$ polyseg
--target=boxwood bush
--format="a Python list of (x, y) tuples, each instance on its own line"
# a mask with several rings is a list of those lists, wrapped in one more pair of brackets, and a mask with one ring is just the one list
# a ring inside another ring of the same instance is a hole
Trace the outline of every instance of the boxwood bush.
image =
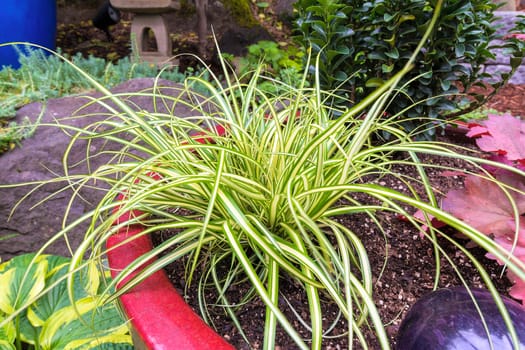
[[(502, 41), (493, 41), (499, 38), (494, 22), (497, 6), (490, 0), (444, 0), (438, 22), (430, 39), (425, 42), (411, 72), (405, 76), (399, 87), (399, 93), (392, 101), (388, 109), (390, 115), (402, 114), (406, 118), (402, 126), (407, 130), (420, 129), (420, 134), (424, 139), (433, 138), (436, 129), (427, 127), (429, 122), (438, 121), (450, 113), (458, 114), (475, 109), (485, 102), (485, 98), (479, 94), (468, 100), (460, 93), (467, 92), (472, 85), (488, 80), (497, 89), (509, 79), (521, 62), (523, 54), (523, 43), (513, 37)], [(297, 16), (295, 28), (295, 37), (300, 44), (311, 49), (314, 55), (320, 53), (321, 61), (318, 66), (323, 89), (337, 89), (338, 96), (344, 95), (356, 103), (401, 69), (415, 49), (429, 23), (436, 6), (436, 0), (298, 0), (296, 4)], [(496, 48), (503, 49), (511, 57), (512, 71), (491, 77), (483, 71), (484, 64), (493, 57)]]

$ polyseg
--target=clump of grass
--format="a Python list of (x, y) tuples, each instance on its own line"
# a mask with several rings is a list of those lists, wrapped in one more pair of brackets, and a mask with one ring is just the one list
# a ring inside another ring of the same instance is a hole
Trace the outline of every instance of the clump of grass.
[[(183, 89), (174, 96), (159, 96), (175, 110), (177, 105), (191, 107), (191, 116), (154, 112), (134, 112), (121, 99), (98, 85), (106, 94), (99, 102), (110, 100), (117, 105), (108, 119), (79, 130), (73, 140), (101, 138), (122, 144), (121, 150), (115, 154), (114, 161), (97, 169), (90, 175), (70, 175), (66, 179), (72, 187), (87, 185), (93, 180), (106, 182), (110, 189), (97, 208), (80, 219), (92, 221), (83, 243), (74, 254), (72, 271), (81, 265), (83, 257), (88, 256), (88, 261), (99, 260), (105, 255), (105, 242), (123, 226), (141, 224), (146, 234), (168, 229), (178, 230), (177, 234), (132, 263), (117, 276), (112, 285), (120, 284), (154, 256), (162, 256), (120, 289), (114, 297), (127, 291), (151, 273), (175, 261), (185, 261), (188, 283), (198, 283), (201, 316), (209, 322), (208, 304), (221, 305), (243, 333), (236, 315), (249, 300), (258, 299), (266, 305), (264, 349), (275, 348), (275, 330), (279, 324), (301, 349), (321, 349), (323, 338), (323, 302), (337, 303), (348, 326), (345, 333), (350, 345), (356, 341), (367, 347), (363, 327), (372, 327), (383, 350), (390, 347), (383, 323), (373, 300), (373, 280), (368, 251), (356, 232), (338, 223), (337, 216), (365, 212), (382, 232), (386, 230), (376, 214), (386, 211), (403, 216), (423, 234), (422, 224), (430, 226), (429, 220), (413, 218), (408, 208), (416, 208), (425, 213), (424, 218), (435, 217), (453, 227), (504, 262), (521, 278), (525, 278), (525, 265), (488, 237), (440, 209), (425, 171), (433, 165), (420, 163), (419, 153), (461, 158), (474, 164), (484, 160), (460, 155), (438, 143), (416, 141), (400, 127), (395, 118), (382, 119), (385, 104), (392, 96), (398, 75), (359, 104), (349, 109), (341, 109), (328, 103), (333, 94), (305, 83), (296, 88), (262, 75), (256, 70), (250, 80), (238, 80), (234, 74), (221, 79), (210, 73), (213, 82), (198, 76), (187, 78)], [(310, 312), (305, 319), (311, 332), (309, 339), (305, 341), (293, 324), (279, 309), (279, 280), (290, 279), (305, 292)], [(362, 179), (387, 175), (396, 177), (408, 186), (407, 194)], [(440, 257), (452, 261), (435, 239), (436, 233), (448, 237), (446, 233), (432, 229), (425, 235), (435, 246), (438, 281)], [(231, 301), (227, 292), (246, 280), (252, 289), (240, 303)], [(462, 247), (458, 246), (479, 270), (481, 278), (499, 301), (489, 275), (478, 261)], [(410, 164), (418, 170), (419, 178), (411, 178), (391, 170), (396, 163)], [(373, 141), (380, 132), (390, 132), (392, 141), (379, 145)], [(277, 89), (258, 89), (260, 80), (279, 85)], [(218, 299), (210, 301), (206, 299), (209, 287), (218, 290)], [(130, 222), (115, 225), (116, 219), (131, 211)], [(73, 228), (73, 224), (57, 235), (50, 243)], [(358, 200), (361, 195), (375, 200), (371, 202)], [(219, 271), (219, 265), (229, 265), (228, 271)], [(406, 158), (393, 158), (400, 152), (406, 153)], [(424, 194), (411, 184), (422, 185)], [(116, 195), (126, 193), (117, 203)], [(193, 132), (200, 133), (198, 138), (190, 137)], [(197, 266), (203, 273), (197, 275)]]

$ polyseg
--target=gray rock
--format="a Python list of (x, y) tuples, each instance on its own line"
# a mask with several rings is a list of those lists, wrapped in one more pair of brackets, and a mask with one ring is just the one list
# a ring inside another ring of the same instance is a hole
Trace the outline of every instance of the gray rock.
[[(487, 61), (483, 71), (495, 76), (495, 77), (502, 73), (510, 72), (510, 57), (505, 53), (503, 49), (496, 49), (493, 51), (495, 59)], [(522, 13), (514, 11), (496, 11), (494, 16), (498, 19), (494, 21), (494, 24), (497, 28), (497, 34), (503, 37), (511, 32), (516, 22), (519, 18), (517, 17)], [(522, 60), (521, 66), (519, 66), (515, 74), (511, 78), (509, 83), (514, 84), (525, 84), (525, 60)], [(504, 42), (500, 40), (496, 40), (490, 44), (493, 45), (500, 45)], [(489, 82), (499, 81), (497, 79), (488, 79)]]
[[(68, 210), (66, 224), (70, 223), (94, 208), (105, 194), (105, 188), (99, 183), (83, 187), (72, 203), (73, 190), (66, 183), (51, 180), (64, 174), (63, 163), (64, 152), (71, 140), (72, 132), (58, 127), (57, 121), (73, 127), (81, 128), (107, 117), (107, 108), (97, 103), (84, 106), (90, 101), (89, 97), (101, 97), (101, 93), (95, 92), (84, 96), (74, 96), (49, 100), (44, 106), (40, 103), (33, 103), (25, 106), (18, 111), (17, 118), (27, 117), (34, 121), (42, 113), (41, 125), (37, 129), (34, 135), (23, 142), (21, 146), (0, 156), (0, 259), (4, 261), (16, 255), (38, 250), (62, 228), (64, 216)], [(110, 154), (103, 154), (89, 160), (89, 167), (85, 160), (87, 148), (94, 153), (104, 150), (120, 149), (120, 145), (114, 142), (104, 143), (100, 140), (88, 145), (87, 141), (78, 141), (71, 150), (68, 164), (75, 164), (67, 170), (72, 174), (86, 174), (110, 160)], [(48, 248), (46, 252), (65, 256), (69, 255), (69, 247), (76, 248), (82, 240), (88, 223), (86, 222), (69, 233), (66, 239), (61, 237)], [(135, 110), (169, 112), (170, 102), (147, 96), (131, 96), (122, 98)], [(113, 89), (112, 93), (122, 93), (142, 91), (151, 91), (155, 79), (144, 78), (131, 80)], [(174, 96), (180, 94), (180, 86), (170, 81), (162, 80), (157, 83), (162, 87), (163, 94)], [(190, 116), (190, 108), (178, 103), (173, 113), (178, 116)], [(16, 183), (47, 181), (43, 186), (32, 185), (20, 186)], [(2, 239), (13, 234), (16, 236), (6, 239)], [(107, 105), (114, 106), (111, 102)]]

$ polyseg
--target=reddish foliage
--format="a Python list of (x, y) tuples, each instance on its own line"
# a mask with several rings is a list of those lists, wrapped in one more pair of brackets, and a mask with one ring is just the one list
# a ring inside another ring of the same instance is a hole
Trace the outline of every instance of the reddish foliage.
[[(478, 230), (488, 235), (494, 235), (497, 237), (501, 235), (507, 235), (509, 228), (508, 222), (514, 220), (514, 215), (512, 203), (503, 190), (495, 181), (478, 176), (471, 175), (466, 177), (464, 189), (450, 191), (442, 202), (442, 209), (452, 214)], [(497, 175), (497, 180), (507, 185), (525, 192), (525, 181), (507, 173)], [(509, 191), (512, 199), (515, 203), (520, 214), (525, 214), (525, 195), (513, 191)]]
[(466, 136), (477, 138), (476, 143), (481, 150), (493, 153), (492, 159), (509, 165), (513, 165), (525, 171), (525, 122), (508, 114), (500, 116), (489, 115), (487, 120), (477, 124), (468, 124), (469, 131)]
[[(466, 176), (464, 189), (450, 191), (442, 202), (442, 209), (452, 214), (483, 233), (492, 236), (495, 241), (525, 263), (525, 176), (495, 167), (485, 167), (493, 175), (494, 179), (473, 175)], [(476, 142), (481, 150), (492, 153), (491, 160), (525, 170), (525, 122), (508, 115), (499, 116), (489, 115), (488, 119), (478, 124), (469, 124), (469, 131), (466, 136), (477, 137)], [(514, 284), (509, 294), (517, 299), (525, 301), (525, 282), (516, 276), (512, 271), (508, 271), (507, 276)], [(493, 255), (487, 254), (489, 258), (495, 259)]]

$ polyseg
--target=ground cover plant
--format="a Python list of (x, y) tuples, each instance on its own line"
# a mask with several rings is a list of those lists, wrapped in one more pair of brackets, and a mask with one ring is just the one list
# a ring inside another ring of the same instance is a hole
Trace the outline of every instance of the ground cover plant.
[[(26, 104), (37, 101), (45, 101), (50, 98), (55, 98), (68, 95), (81, 93), (93, 89), (92, 85), (82, 79), (76, 70), (57, 56), (26, 46), (22, 48), (18, 47), (21, 67), (17, 69), (3, 66), (0, 72), (0, 153), (14, 147), (20, 141), (32, 135), (35, 125), (30, 125), (29, 120), (19, 124), (12, 121), (17, 109)], [(137, 63), (138, 59), (132, 56), (123, 58), (114, 63), (108, 62), (104, 59), (92, 56), (84, 57), (80, 53), (71, 57), (65, 56), (101, 84), (108, 88), (115, 86), (129, 79), (143, 77), (155, 77), (160, 73), (157, 66), (146, 63)], [(163, 78), (178, 82), (183, 81), (187, 74), (193, 74), (192, 68), (183, 73), (176, 68), (163, 70), (161, 74)]]

